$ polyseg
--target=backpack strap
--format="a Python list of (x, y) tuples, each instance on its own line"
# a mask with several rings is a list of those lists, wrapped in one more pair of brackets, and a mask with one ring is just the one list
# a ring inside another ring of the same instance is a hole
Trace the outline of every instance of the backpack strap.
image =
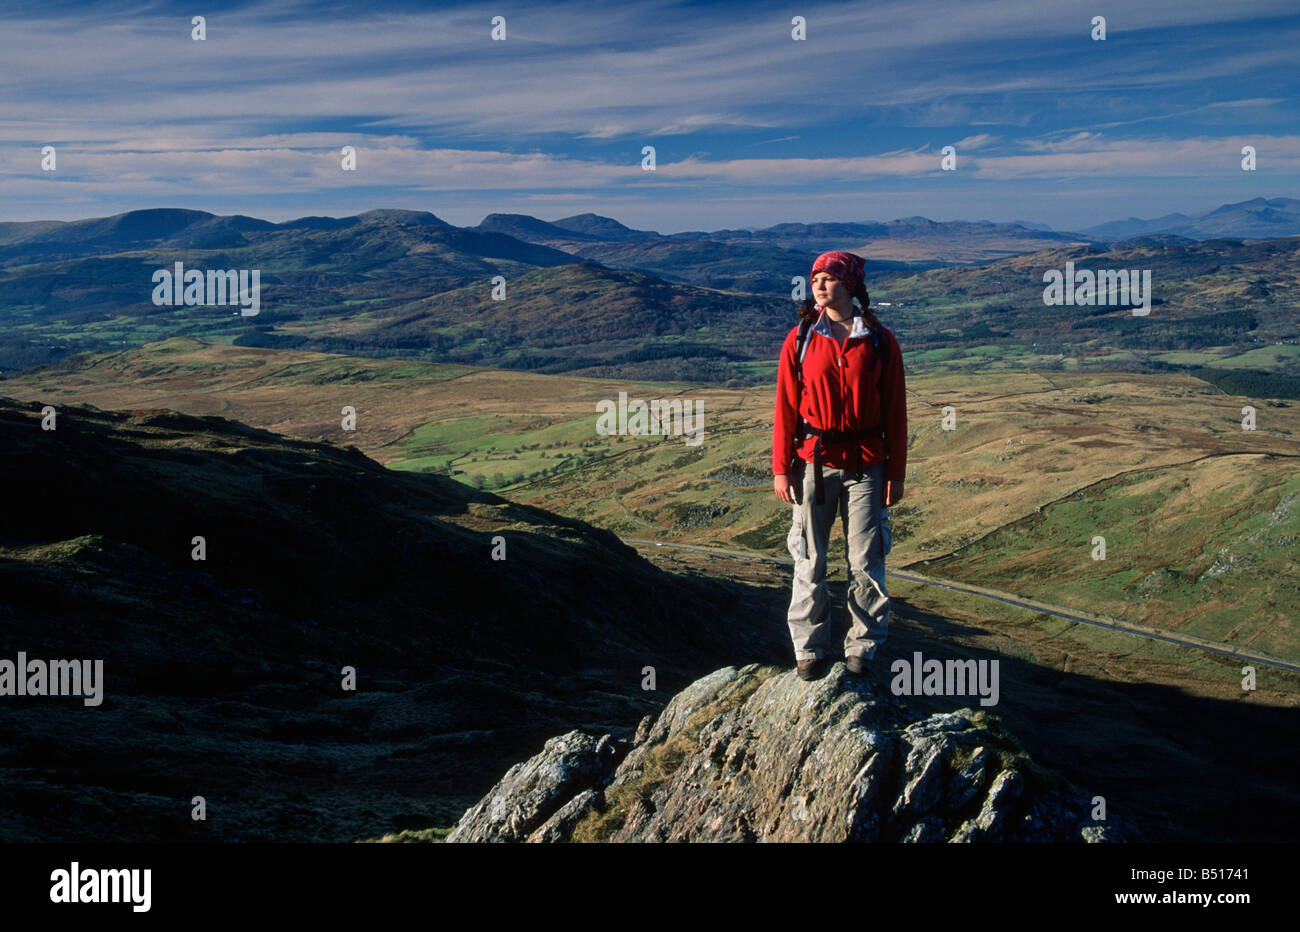
[(799, 326), (796, 342), (795, 364), (796, 382), (796, 413), (797, 421), (795, 431), (795, 441), (798, 442), (804, 435), (803, 427), (810, 426), (801, 414), (801, 396), (803, 383), (802, 368), (802, 361), (807, 350), (808, 338), (808, 333), (812, 325), (812, 320), (802, 319)]
[(802, 386), (802, 362), (807, 349), (807, 338), (808, 332), (812, 325), (812, 321), (808, 320), (801, 320), (797, 336), (796, 345), (796, 358), (795, 367), (798, 385)]

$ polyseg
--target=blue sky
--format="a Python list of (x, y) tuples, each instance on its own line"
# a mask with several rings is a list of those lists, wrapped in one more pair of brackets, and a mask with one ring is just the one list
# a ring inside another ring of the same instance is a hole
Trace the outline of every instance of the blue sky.
[[(818, 3), (555, 3), (426, 4), (214, 3), (185, 4), (6, 3), (0, 13), (4, 111), (0, 111), (0, 220), (74, 219), (163, 206), (247, 214), (275, 221), (311, 214), (341, 216), (379, 207), (429, 210), (456, 225), (474, 225), (492, 212), (525, 213), (549, 220), (591, 211), (664, 233), (801, 222), (885, 220), (922, 214), (933, 219), (1029, 220), (1071, 230), (1122, 217), (1198, 212), (1253, 197), (1300, 196), (1300, 6), (1295, 0), (1107, 2), (1035, 0)], [(343, 145), (358, 149), (356, 173), (339, 169)], [(957, 147), (957, 171), (940, 171), (940, 149)], [(40, 171), (40, 149), (56, 146), (57, 171)], [(1243, 144), (1259, 152), (1255, 173), (1240, 168)], [(191, 40), (193, 15), (206, 16), (206, 41)], [(1089, 38), (1096, 15), (1107, 17), (1106, 41)], [(491, 40), (491, 19), (506, 17), (506, 41)], [(656, 147), (657, 171), (640, 168), (645, 145)], [(806, 19), (806, 41), (790, 37), (795, 15)]]

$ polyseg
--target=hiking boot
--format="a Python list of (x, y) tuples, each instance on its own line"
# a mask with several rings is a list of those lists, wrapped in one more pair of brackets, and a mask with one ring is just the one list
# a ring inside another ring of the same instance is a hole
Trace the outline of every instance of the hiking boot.
[(845, 661), (846, 667), (850, 673), (859, 676), (865, 676), (867, 673), (867, 666), (869, 661), (865, 658), (858, 656), (846, 656)]
[(798, 675), (802, 680), (811, 681), (821, 678), (825, 673), (828, 665), (825, 658), (812, 658), (812, 659), (797, 660), (796, 667)]

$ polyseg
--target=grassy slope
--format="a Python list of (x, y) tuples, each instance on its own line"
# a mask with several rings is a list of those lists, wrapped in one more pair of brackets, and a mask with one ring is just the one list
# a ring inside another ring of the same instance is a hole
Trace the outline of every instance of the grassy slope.
[[(1300, 405), (1226, 396), (1202, 382), (1180, 375), (985, 372), (966, 375), (922, 375), (909, 378), (911, 435), (907, 500), (894, 510), (896, 566), (951, 554), (1006, 524), (1009, 530), (942, 564), (942, 573), (1159, 626), (1181, 626), (1204, 637), (1232, 639), (1291, 656), (1300, 655), (1296, 631), (1281, 619), (1289, 596), (1284, 581), (1296, 562), (1287, 511), (1264, 537), (1250, 538), (1285, 497), (1291, 461), (1261, 455), (1293, 453), (1300, 430)], [(35, 402), (86, 401), (104, 407), (175, 407), (198, 413), (219, 413), (299, 437), (354, 444), (390, 467), (410, 471), (454, 469), (459, 480), (525, 475), (507, 495), (629, 535), (783, 552), (789, 516), (770, 490), (771, 389), (728, 391), (345, 358), (171, 341), (6, 384)], [(622, 391), (641, 399), (681, 397), (705, 402), (705, 441), (693, 448), (681, 437), (597, 436), (595, 402)], [(1255, 567), (1208, 575), (1217, 554), (1263, 547), (1273, 541)], [(1087, 555), (1095, 533), (1108, 536), (1108, 560), (1097, 564)], [(1242, 404), (1258, 407), (1258, 430), (1240, 429)], [(357, 407), (358, 431), (338, 427), (342, 405)], [(940, 412), (949, 404), (957, 411), (957, 430), (943, 431)], [(1082, 488), (1096, 502), (1074, 509), (1068, 497)], [(1141, 486), (1141, 472), (1117, 485), (1106, 481), (1135, 469), (1152, 474)], [(1052, 567), (1051, 574), (1023, 572), (1035, 560)], [(1268, 610), (1253, 622), (1244, 617), (1252, 606)]]

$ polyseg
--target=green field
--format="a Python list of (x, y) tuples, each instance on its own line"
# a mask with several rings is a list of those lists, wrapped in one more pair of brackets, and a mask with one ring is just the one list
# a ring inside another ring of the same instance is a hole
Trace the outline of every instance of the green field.
[[(1300, 476), (1293, 461), (1246, 455), (1208, 458), (1186, 467), (1132, 472), (1082, 490), (961, 549), (955, 557), (928, 563), (929, 571), (948, 577), (1032, 596), (1040, 600), (1290, 657), (1297, 649), (1295, 606), (1300, 604), (1300, 582), (1294, 574), (1300, 551)], [(1105, 559), (1094, 559), (1094, 541), (1099, 536), (1105, 539)]]
[[(406, 471), (450, 473), (466, 483), (479, 476), (487, 487), (498, 488), (560, 472), (569, 471), (597, 461), (607, 455), (608, 450), (594, 449), (592, 419), (578, 419), (546, 424), (527, 417), (485, 416), (422, 424), (401, 441), (402, 459), (391, 464), (392, 468)], [(617, 443), (630, 439), (616, 436), (607, 439)], [(636, 442), (652, 438), (629, 438)]]

